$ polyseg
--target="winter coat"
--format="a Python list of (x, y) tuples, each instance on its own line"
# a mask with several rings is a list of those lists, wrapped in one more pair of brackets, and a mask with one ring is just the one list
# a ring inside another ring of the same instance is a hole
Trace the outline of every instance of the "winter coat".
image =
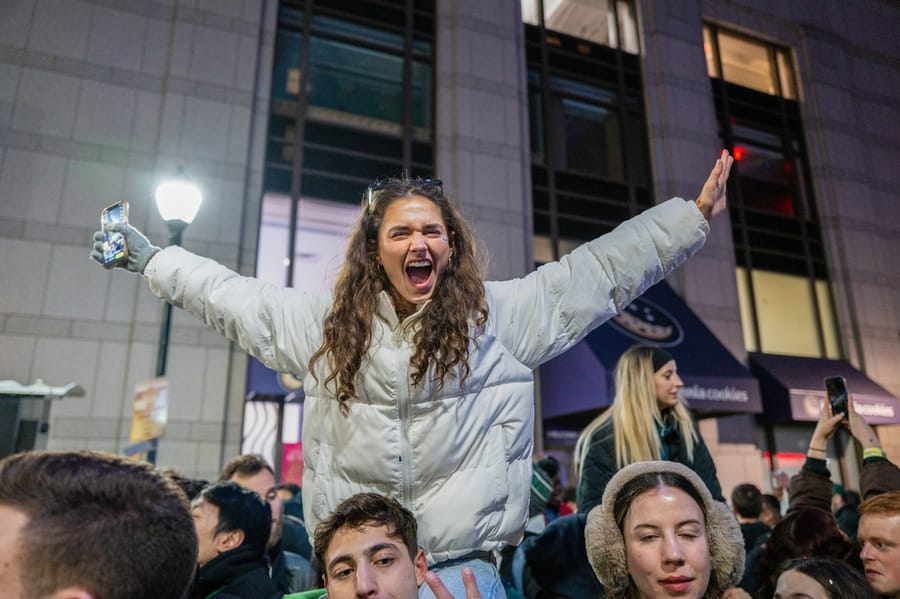
[[(832, 483), (826, 460), (817, 458), (807, 457), (802, 470), (791, 478), (789, 490), (790, 499), (788, 513), (801, 509), (816, 508), (831, 512)], [(864, 458), (860, 479), (860, 493), (863, 500), (884, 492), (900, 490), (900, 469), (886, 458), (878, 457)]]
[(394, 496), (413, 512), (419, 523), (419, 540), (431, 563), (457, 558), (476, 550), (489, 551), (520, 542), (526, 521), (530, 489), (534, 407), (533, 370), (571, 347), (695, 253), (705, 241), (709, 225), (694, 203), (675, 198), (648, 210), (601, 237), (519, 279), (484, 283), (490, 317), (480, 334), (473, 333), (468, 359), (472, 372), (461, 386), (459, 369), (447, 377), (442, 390), (428, 375), (417, 387), (410, 384), (410, 358), (414, 352), (413, 335), (429, 302), (401, 322), (387, 292), (381, 293), (373, 324), (371, 345), (363, 360), (350, 415), (343, 416), (331, 390), (324, 388), (323, 362), (318, 364), (318, 380), (309, 374), (309, 359), (322, 343), (322, 322), (332, 302), (331, 293), (306, 293), (243, 277), (214, 262), (173, 246), (153, 256), (143, 274), (154, 293), (202, 319), (276, 371), (292, 372), (303, 380), (306, 395), (302, 433), (305, 467), (302, 487), (305, 519), (309, 532), (342, 500), (359, 492), (372, 491)]
[[(576, 498), (579, 512), (586, 513), (600, 503), (605, 489), (610, 479), (619, 469), (616, 462), (613, 422), (610, 420), (595, 431), (591, 437), (589, 447), (583, 459), (583, 465)], [(688, 460), (681, 435), (676, 427), (669, 427), (662, 437), (663, 452), (667, 460), (684, 464), (696, 472), (704, 482), (715, 500), (724, 502), (714, 462), (698, 430), (694, 451), (693, 460)]]
[(187, 599), (204, 599), (208, 598), (223, 599), (267, 599), (279, 597), (283, 594), (269, 577), (268, 571), (264, 557), (257, 549), (247, 545), (243, 545), (221, 554), (203, 565), (197, 572)]

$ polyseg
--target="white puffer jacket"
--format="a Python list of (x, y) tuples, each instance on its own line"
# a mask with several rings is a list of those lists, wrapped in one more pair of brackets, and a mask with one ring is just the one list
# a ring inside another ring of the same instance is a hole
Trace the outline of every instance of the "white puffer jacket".
[(473, 370), (461, 390), (451, 377), (440, 393), (429, 382), (414, 388), (409, 383), (410, 338), (422, 309), (400, 323), (388, 295), (383, 292), (374, 324), (372, 346), (363, 361), (359, 400), (352, 402), (350, 416), (341, 416), (337, 403), (308, 372), (309, 357), (321, 344), (322, 320), (331, 302), (331, 294), (308, 294), (242, 277), (218, 264), (175, 247), (158, 252), (143, 273), (155, 294), (195, 314), (273, 369), (302, 375), (306, 397), (303, 432), (305, 471), (302, 497), (309, 533), (342, 500), (358, 492), (373, 491), (397, 497), (419, 519), (419, 541), (431, 563), (457, 558), (476, 550), (492, 550), (520, 541), (527, 518), (533, 441), (533, 369), (565, 351), (700, 249), (709, 229), (706, 221), (693, 203), (674, 198), (622, 224), (612, 232), (582, 246), (555, 263), (546, 264), (523, 278), (486, 284), (489, 318), (485, 330), (470, 346), (469, 362)]

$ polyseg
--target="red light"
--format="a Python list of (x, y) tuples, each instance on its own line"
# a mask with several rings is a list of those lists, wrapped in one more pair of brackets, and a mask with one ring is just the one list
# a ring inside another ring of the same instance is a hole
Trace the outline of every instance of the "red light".
[(743, 158), (745, 153), (745, 149), (739, 146), (735, 146), (733, 150), (733, 156), (734, 160), (739, 161)]
[(791, 163), (787, 161), (783, 163), (783, 171), (786, 173), (791, 173), (793, 169), (793, 167)]

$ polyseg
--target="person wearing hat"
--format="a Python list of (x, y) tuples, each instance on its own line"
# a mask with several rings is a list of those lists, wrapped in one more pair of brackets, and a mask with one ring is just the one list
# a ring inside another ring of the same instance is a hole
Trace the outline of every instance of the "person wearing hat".
[(750, 596), (734, 586), (743, 572), (745, 554), (739, 525), (727, 505), (715, 500), (699, 476), (684, 464), (666, 461), (648, 461), (631, 464), (614, 475), (607, 484), (601, 503), (588, 514), (585, 529), (585, 542), (588, 560), (598, 579), (603, 584), (607, 599), (651, 599), (676, 596), (686, 599), (729, 599)]
[(579, 473), (577, 492), (578, 511), (586, 513), (599, 503), (609, 480), (615, 472), (632, 463), (650, 460), (667, 460), (684, 464), (696, 472), (717, 501), (724, 501), (713, 460), (680, 395), (683, 383), (678, 374), (676, 360), (662, 348), (635, 344), (620, 357), (615, 370), (616, 393), (611, 407), (595, 419), (582, 431), (576, 444), (575, 459)]

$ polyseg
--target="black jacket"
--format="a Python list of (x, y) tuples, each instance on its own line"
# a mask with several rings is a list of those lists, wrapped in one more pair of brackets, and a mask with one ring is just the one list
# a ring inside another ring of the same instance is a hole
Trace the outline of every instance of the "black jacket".
[[(614, 430), (612, 420), (608, 422), (595, 431), (590, 440), (590, 444), (585, 456), (576, 498), (579, 513), (588, 513), (592, 508), (601, 503), (603, 493), (610, 479), (618, 470), (615, 453)], [(684, 443), (676, 427), (670, 427), (662, 437), (662, 442), (668, 452), (668, 460), (681, 463), (689, 467), (697, 473), (707, 486), (714, 499), (724, 502), (714, 463), (707, 447), (698, 432), (692, 461), (688, 460), (684, 448)]]
[(187, 599), (205, 599), (209, 597), (217, 599), (268, 599), (274, 597), (279, 597), (283, 594), (269, 577), (266, 562), (259, 550), (246, 545), (243, 545), (224, 553), (211, 560), (198, 570)]
[(558, 518), (552, 522), (538, 535), (527, 537), (519, 547), (524, 553), (527, 566), (522, 578), (526, 581), (526, 596), (544, 599), (578, 599), (603, 597), (603, 588), (593, 571), (588, 560), (584, 532), (587, 514), (579, 512)]

